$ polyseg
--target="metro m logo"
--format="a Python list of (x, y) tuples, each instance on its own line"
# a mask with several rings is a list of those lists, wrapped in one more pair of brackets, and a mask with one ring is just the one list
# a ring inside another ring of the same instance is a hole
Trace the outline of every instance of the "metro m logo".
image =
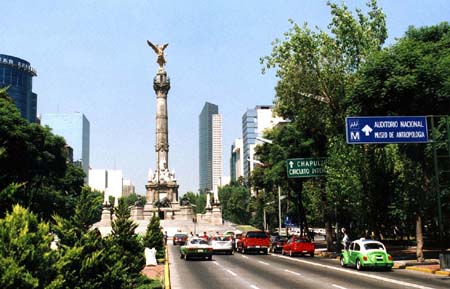
[(360, 136), (359, 132), (350, 132), (350, 139), (353, 140), (358, 140), (358, 141), (360, 140)]

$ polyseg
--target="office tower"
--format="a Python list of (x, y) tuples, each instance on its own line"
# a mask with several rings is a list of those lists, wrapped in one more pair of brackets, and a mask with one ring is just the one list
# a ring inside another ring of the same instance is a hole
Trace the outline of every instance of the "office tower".
[(243, 152), (243, 176), (247, 181), (255, 165), (255, 160), (254, 155), (255, 151), (255, 147), (258, 143), (256, 137), (262, 137), (265, 130), (273, 128), (273, 127), (283, 120), (278, 117), (274, 117), (272, 111), (274, 106), (270, 105), (260, 105), (252, 109), (248, 109), (244, 114), (242, 118), (242, 130)]
[(218, 107), (217, 105), (206, 102), (199, 116), (199, 190), (203, 193), (211, 191), (215, 189), (220, 185), (222, 174), (222, 118), (218, 111)]
[(7, 91), (9, 95), (14, 101), (21, 114), (21, 116), (31, 122), (36, 122), (37, 100), (37, 95), (32, 92), (32, 77), (37, 75), (35, 70), (30, 65), (30, 63), (22, 59), (16, 57), (0, 54), (0, 88), (9, 87)]
[(54, 134), (62, 136), (73, 150), (73, 160), (75, 164), (82, 168), (86, 175), (86, 184), (87, 182), (89, 171), (90, 127), (88, 119), (81, 113), (75, 112), (77, 113), (59, 114), (41, 114), (41, 125), (45, 125), (49, 126)]

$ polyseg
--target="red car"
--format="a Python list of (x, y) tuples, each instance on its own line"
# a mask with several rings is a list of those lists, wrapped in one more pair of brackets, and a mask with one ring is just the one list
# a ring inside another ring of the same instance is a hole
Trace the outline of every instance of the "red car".
[(288, 255), (292, 256), (296, 254), (301, 254), (303, 255), (308, 254), (312, 257), (314, 256), (315, 246), (308, 238), (297, 236), (292, 236), (283, 247), (282, 252), (283, 255), (290, 254)]
[(187, 241), (189, 235), (181, 233), (176, 233), (173, 238), (173, 245), (185, 245)]
[(264, 254), (268, 254), (268, 252), (270, 245), (270, 239), (268, 235), (263, 231), (249, 231), (242, 234), (242, 238), (237, 241), (237, 251), (244, 254), (250, 251), (258, 252), (258, 253), (262, 251)]

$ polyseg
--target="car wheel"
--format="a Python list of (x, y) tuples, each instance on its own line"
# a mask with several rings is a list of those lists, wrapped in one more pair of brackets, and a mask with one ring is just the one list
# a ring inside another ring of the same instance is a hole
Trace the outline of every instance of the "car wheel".
[(232, 249), (229, 253), (230, 255), (234, 255), (234, 251)]
[(264, 252), (265, 255), (269, 254), (268, 253), (268, 249), (265, 249)]
[(359, 259), (357, 259), (356, 262), (356, 269), (359, 271), (361, 271), (363, 268)]
[(341, 267), (346, 267), (345, 263), (344, 262), (344, 258), (342, 255), (340, 258), (340, 263)]
[(190, 258), (186, 253), (185, 258), (186, 261), (190, 260)]
[(212, 260), (212, 255), (210, 255), (210, 257), (209, 255), (207, 259), (210, 261)]
[(310, 257), (314, 257), (314, 252), (312, 252), (311, 254), (310, 252)]
[(182, 254), (180, 254), (180, 259), (183, 259), (184, 257), (184, 255)]

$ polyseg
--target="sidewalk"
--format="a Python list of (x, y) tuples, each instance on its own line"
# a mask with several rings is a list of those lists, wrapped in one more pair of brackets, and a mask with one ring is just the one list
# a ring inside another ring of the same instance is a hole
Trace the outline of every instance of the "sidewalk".
[[(450, 270), (441, 270), (439, 260), (439, 254), (442, 250), (434, 249), (424, 249), (425, 262), (419, 263), (416, 260), (416, 247), (394, 246), (387, 246), (388, 253), (392, 255), (394, 260), (394, 264), (393, 269), (403, 269), (444, 276), (450, 276)], [(316, 255), (321, 256), (327, 258), (340, 258), (335, 252), (329, 252), (324, 248), (316, 249)]]

